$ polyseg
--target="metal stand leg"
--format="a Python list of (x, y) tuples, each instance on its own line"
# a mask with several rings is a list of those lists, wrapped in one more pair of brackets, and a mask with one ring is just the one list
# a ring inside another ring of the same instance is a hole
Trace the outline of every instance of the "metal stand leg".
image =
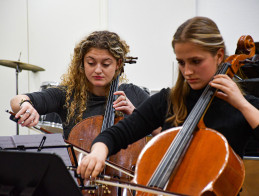
[[(17, 63), (16, 70), (16, 95), (18, 95), (18, 75), (20, 71), (21, 73), (21, 70), (18, 64)], [(16, 135), (19, 135), (19, 125), (17, 122), (16, 127)]]

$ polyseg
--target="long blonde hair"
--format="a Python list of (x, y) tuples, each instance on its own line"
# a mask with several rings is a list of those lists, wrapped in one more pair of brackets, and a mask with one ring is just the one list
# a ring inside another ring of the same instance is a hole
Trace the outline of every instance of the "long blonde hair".
[[(85, 54), (92, 48), (104, 49), (108, 50), (111, 55), (117, 60), (117, 64), (120, 61), (119, 67), (116, 71), (113, 79), (115, 79), (122, 70), (124, 64), (124, 60), (126, 56), (129, 51), (129, 47), (124, 40), (122, 40), (116, 33), (107, 31), (95, 31), (88, 36), (83, 39), (76, 45), (74, 49), (74, 53), (69, 67), (67, 73), (62, 76), (61, 86), (65, 88), (66, 92), (66, 102), (64, 106), (68, 112), (66, 121), (67, 125), (71, 120), (75, 118), (75, 124), (82, 120), (83, 116), (83, 112), (87, 110), (87, 101), (89, 97), (89, 91), (90, 83), (85, 74), (84, 67), (83, 63)], [(108, 95), (110, 84), (106, 87), (106, 94)]]
[[(181, 25), (177, 30), (173, 37), (172, 44), (173, 49), (175, 49), (175, 43), (183, 43), (190, 42), (195, 44), (204, 50), (210, 52), (214, 57), (217, 53), (220, 48), (223, 48), (225, 52), (225, 46), (224, 41), (217, 26), (211, 19), (204, 17), (195, 17), (188, 20)], [(187, 115), (186, 98), (190, 90), (190, 86), (186, 83), (184, 78), (180, 71), (179, 72), (178, 77), (175, 86), (171, 89), (169, 98), (168, 103), (169, 103), (167, 123), (168, 122), (175, 126), (178, 126), (183, 123)]]

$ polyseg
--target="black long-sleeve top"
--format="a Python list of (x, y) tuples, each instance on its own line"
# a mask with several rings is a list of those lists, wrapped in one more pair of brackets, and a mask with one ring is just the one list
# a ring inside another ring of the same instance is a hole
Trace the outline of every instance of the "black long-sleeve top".
[[(93, 144), (97, 142), (102, 142), (106, 144), (109, 150), (109, 155), (115, 154), (117, 152), (122, 148), (126, 149), (128, 145), (144, 137), (149, 134), (155, 129), (161, 126), (163, 131), (172, 127), (174, 127), (165, 121), (167, 119), (168, 99), (170, 89), (162, 89), (160, 92), (152, 96), (148, 99), (137, 109), (135, 109), (131, 116), (121, 121), (107, 130), (101, 133), (93, 142)], [(204, 120), (206, 127), (214, 129), (223, 134), (234, 151), (242, 157), (246, 143), (251, 134), (259, 138), (259, 126), (253, 130), (244, 117), (241, 112), (226, 102), (216, 97), (215, 97), (205, 115)], [(202, 93), (202, 90), (191, 90), (189, 95), (187, 98), (187, 110), (189, 114)], [(259, 109), (259, 99), (251, 95), (244, 96), (252, 105)]]
[[(38, 113), (42, 115), (54, 112), (59, 115), (63, 126), (64, 138), (67, 139), (71, 130), (75, 125), (74, 119), (68, 124), (66, 124), (67, 110), (68, 109), (64, 108), (66, 97), (66, 91), (59, 88), (49, 88), (39, 92), (29, 93), (25, 94), (29, 97)], [(128, 84), (124, 83), (119, 86), (118, 90), (124, 91), (127, 97), (132, 103), (136, 108), (149, 97), (149, 94), (139, 87), (133, 84)], [(93, 94), (90, 94), (87, 104), (87, 110), (83, 114), (83, 119), (93, 116), (98, 115), (104, 115), (106, 107), (106, 96), (97, 96)]]

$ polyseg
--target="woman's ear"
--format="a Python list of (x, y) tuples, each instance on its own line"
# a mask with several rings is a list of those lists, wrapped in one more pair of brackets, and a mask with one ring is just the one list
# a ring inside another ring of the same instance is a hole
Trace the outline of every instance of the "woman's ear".
[(79, 71), (82, 72), (84, 72), (84, 64), (82, 62), (79, 67)]
[(116, 70), (118, 70), (122, 65), (122, 59), (120, 59), (117, 61)]
[(224, 60), (225, 52), (224, 54), (224, 50), (225, 49), (221, 48), (217, 51), (217, 63), (218, 65), (222, 63)]

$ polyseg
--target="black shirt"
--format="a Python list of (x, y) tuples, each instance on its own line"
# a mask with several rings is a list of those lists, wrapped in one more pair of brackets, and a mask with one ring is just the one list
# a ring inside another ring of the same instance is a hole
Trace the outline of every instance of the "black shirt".
[[(169, 89), (162, 89), (160, 92), (152, 96), (148, 99), (129, 116), (110, 128), (106, 131), (102, 132), (94, 141), (93, 143), (98, 142), (104, 142), (108, 147), (109, 151), (109, 155), (115, 154), (117, 152), (122, 148), (127, 148), (128, 145), (144, 137), (149, 134), (155, 129), (161, 126), (163, 131), (173, 126), (166, 122), (167, 116)], [(251, 134), (259, 135), (259, 125), (254, 131), (250, 126), (243, 116), (241, 112), (236, 109), (226, 102), (218, 98), (214, 98), (204, 118), (204, 122), (207, 127), (214, 129), (223, 134), (234, 151), (242, 157), (247, 140)], [(187, 98), (187, 109), (189, 114), (191, 110), (199, 98), (202, 91), (191, 90), (189, 95)], [(246, 99), (257, 108), (259, 108), (259, 99), (247, 94)]]
[[(71, 130), (75, 125), (73, 119), (67, 126), (66, 122), (67, 110), (63, 107), (65, 104), (66, 94), (65, 90), (62, 90), (58, 88), (49, 88), (39, 92), (25, 94), (29, 97), (38, 113), (41, 115), (54, 112), (60, 116), (62, 122), (64, 134), (65, 139), (67, 139), (69, 134)], [(147, 93), (139, 87), (135, 85), (131, 84), (121, 84), (117, 90), (124, 91), (127, 97), (132, 103), (135, 107), (139, 107), (140, 104), (149, 97), (148, 93)], [(106, 102), (106, 98), (103, 96), (97, 96), (93, 94), (90, 94), (89, 99), (87, 103), (87, 110), (83, 114), (83, 119), (93, 116), (98, 115), (103, 115), (105, 112)]]

